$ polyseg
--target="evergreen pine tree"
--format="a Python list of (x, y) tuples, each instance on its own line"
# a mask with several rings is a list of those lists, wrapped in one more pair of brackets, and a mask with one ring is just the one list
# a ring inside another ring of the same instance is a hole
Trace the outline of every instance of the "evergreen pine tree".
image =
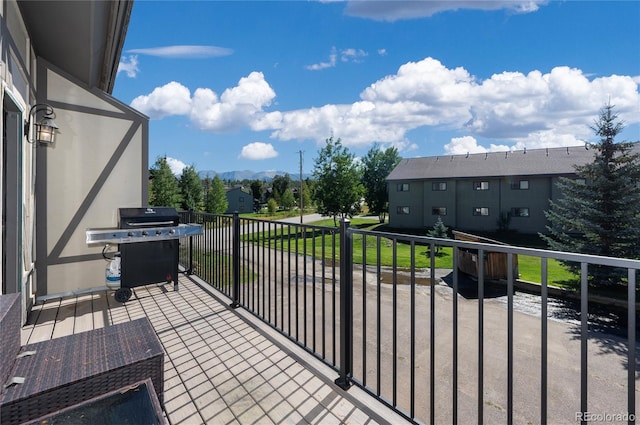
[(226, 195), (226, 191), (224, 183), (220, 177), (216, 175), (211, 182), (210, 186), (205, 195), (205, 211), (208, 213), (217, 214), (221, 214), (225, 213), (228, 207), (228, 203)]
[[(594, 151), (594, 162), (574, 167), (578, 179), (560, 178), (558, 184), (561, 195), (557, 201), (550, 202), (550, 208), (545, 214), (550, 223), (547, 235), (541, 235), (548, 245), (553, 250), (626, 258), (640, 258), (640, 188), (638, 184), (640, 176), (640, 155), (631, 153), (634, 144), (625, 142), (615, 143), (615, 137), (623, 130), (623, 125), (614, 111), (612, 105), (608, 104), (600, 112), (599, 118), (592, 129), (601, 138), (599, 143), (585, 146)], [(620, 282), (620, 272), (610, 268), (593, 266), (589, 271), (593, 284), (608, 284)], [(574, 269), (578, 266), (571, 263), (570, 268)]]
[(432, 230), (429, 230), (427, 234), (430, 237), (445, 239), (449, 238), (448, 237), (448, 229), (444, 224), (440, 216), (438, 219), (434, 225)]
[[(430, 237), (444, 239), (448, 239), (448, 228), (444, 224), (440, 216), (431, 230), (428, 231), (427, 234)], [(440, 253), (441, 247), (436, 245), (435, 249), (435, 253), (438, 254)]]
[(306, 182), (303, 181), (301, 186), (302, 194), (302, 205), (303, 209), (310, 209), (312, 206), (312, 199), (310, 190)]

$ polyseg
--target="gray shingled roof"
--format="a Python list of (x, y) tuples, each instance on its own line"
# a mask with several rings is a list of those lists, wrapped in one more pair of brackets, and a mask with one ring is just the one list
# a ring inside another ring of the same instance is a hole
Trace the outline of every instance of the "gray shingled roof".
[[(574, 172), (574, 165), (582, 165), (593, 161), (594, 150), (587, 150), (583, 145), (565, 148), (534, 149), (523, 151), (494, 152), (475, 154), (451, 155), (403, 159), (388, 176), (386, 180), (410, 180), (479, 177), (524, 176), (570, 174)], [(632, 151), (640, 154), (640, 143), (635, 143)]]

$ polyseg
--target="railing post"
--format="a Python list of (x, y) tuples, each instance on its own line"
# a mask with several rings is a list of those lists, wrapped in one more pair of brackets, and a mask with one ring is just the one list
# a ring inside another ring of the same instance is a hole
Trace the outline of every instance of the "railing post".
[(342, 219), (340, 226), (340, 322), (339, 326), (340, 332), (340, 375), (334, 382), (345, 391), (352, 385), (351, 380), (353, 373), (353, 272), (352, 236), (348, 231), (350, 221), (347, 219)]
[(233, 229), (232, 252), (233, 278), (232, 299), (231, 308), (237, 308), (241, 306), (239, 300), (240, 298), (240, 221), (238, 212), (234, 212), (232, 222)]
[[(189, 266), (187, 270), (186, 269), (187, 275), (189, 275), (193, 274), (193, 236), (189, 236)], [(194, 224), (195, 220), (194, 215), (194, 211), (190, 209), (189, 214), (189, 222)]]

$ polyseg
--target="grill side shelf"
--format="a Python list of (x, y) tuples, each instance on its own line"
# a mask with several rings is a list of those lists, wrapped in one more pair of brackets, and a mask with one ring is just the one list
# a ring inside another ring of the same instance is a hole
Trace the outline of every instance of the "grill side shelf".
[(179, 224), (178, 226), (164, 227), (150, 227), (134, 229), (121, 229), (117, 228), (95, 229), (88, 229), (86, 232), (86, 244), (111, 243), (118, 244), (155, 241), (176, 239), (203, 234), (203, 226), (199, 224), (189, 224)]

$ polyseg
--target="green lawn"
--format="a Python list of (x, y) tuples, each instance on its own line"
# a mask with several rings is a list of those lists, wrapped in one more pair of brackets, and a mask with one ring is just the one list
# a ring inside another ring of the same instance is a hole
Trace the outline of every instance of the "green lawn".
[[(323, 237), (320, 233), (304, 232), (304, 228), (292, 227), (285, 227), (276, 231), (257, 233), (243, 237), (254, 243), (265, 244), (271, 248), (288, 250), (309, 255), (313, 252), (317, 258), (321, 258), (323, 254), (322, 247), (324, 242), (324, 256), (328, 259), (334, 259), (334, 250), (336, 260), (340, 257), (339, 235), (327, 234)], [(366, 264), (373, 265), (392, 266), (394, 257), (394, 243), (392, 239), (379, 236), (356, 234), (353, 239), (353, 251), (354, 263), (363, 264), (363, 250), (366, 254)], [(409, 268), (413, 266), (419, 268), (430, 267), (430, 257), (429, 246), (414, 244), (413, 251), (410, 243), (396, 241), (395, 246), (396, 266), (400, 268)], [(574, 287), (579, 278), (570, 272), (558, 261), (552, 259), (548, 260), (548, 283), (555, 286), (566, 287)], [(519, 279), (534, 282), (541, 282), (541, 262), (539, 258), (528, 256), (518, 256)], [(452, 248), (443, 246), (435, 256), (435, 268), (451, 269), (453, 267)], [(379, 225), (376, 218), (355, 218), (350, 222), (350, 226), (368, 230), (375, 230)], [(333, 227), (333, 219), (329, 218), (313, 223), (315, 225)], [(378, 244), (380, 253), (380, 258), (378, 258)]]
[[(273, 214), (271, 214), (267, 211), (258, 213), (244, 213), (240, 214), (240, 218), (253, 218), (263, 220), (278, 220), (291, 217), (295, 217), (300, 216), (300, 211), (291, 209), (292, 210), (281, 210), (277, 211)], [(314, 212), (307, 209), (305, 207), (305, 214), (310, 214)]]

